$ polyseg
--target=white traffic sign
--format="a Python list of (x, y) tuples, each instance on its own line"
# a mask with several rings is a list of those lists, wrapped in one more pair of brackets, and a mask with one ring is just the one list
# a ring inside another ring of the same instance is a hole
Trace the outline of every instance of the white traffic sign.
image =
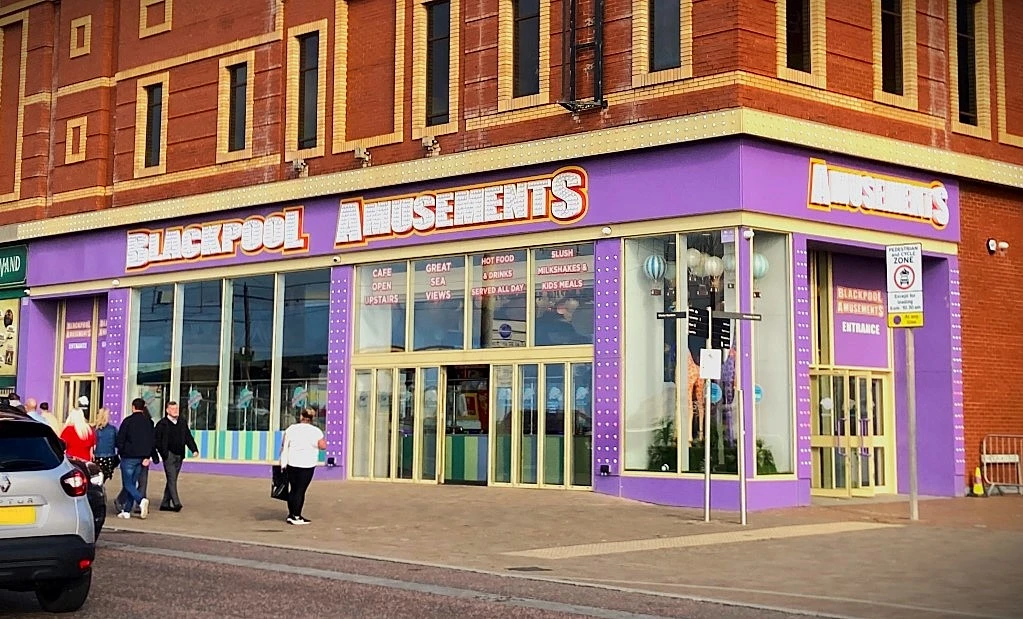
[[(701, 349), (700, 364), (700, 378), (706, 380), (720, 380), (721, 376), (722, 362), (721, 349)], [(710, 397), (708, 392), (707, 397)]]
[(888, 326), (894, 328), (909, 328), (923, 326), (922, 245), (916, 244), (886, 246), (887, 284), (887, 304)]

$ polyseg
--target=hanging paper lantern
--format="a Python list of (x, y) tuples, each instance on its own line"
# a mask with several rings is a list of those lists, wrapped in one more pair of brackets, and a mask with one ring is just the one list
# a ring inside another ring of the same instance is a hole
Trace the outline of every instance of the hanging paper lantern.
[(663, 277), (666, 270), (666, 262), (663, 257), (656, 255), (651, 255), (643, 262), (643, 271), (646, 277), (655, 282), (660, 281)]
[(708, 256), (704, 262), (704, 273), (712, 278), (716, 278), (721, 276), (725, 269), (724, 261), (720, 258), (715, 256)]
[(736, 259), (734, 253), (728, 252), (723, 256), (722, 260), (725, 272), (732, 273), (736, 272)]
[(752, 275), (754, 279), (762, 279), (767, 273), (769, 269), (769, 263), (765, 256), (759, 253), (754, 253), (752, 261)]

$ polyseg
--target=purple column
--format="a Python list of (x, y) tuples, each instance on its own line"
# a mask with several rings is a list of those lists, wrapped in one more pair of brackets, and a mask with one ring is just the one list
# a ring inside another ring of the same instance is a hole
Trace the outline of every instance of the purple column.
[(795, 452), (797, 476), (799, 480), (799, 504), (809, 504), (812, 473), (812, 459), (810, 438), (811, 430), (810, 375), (809, 370), (812, 358), (811, 308), (810, 303), (811, 290), (808, 279), (808, 260), (807, 239), (805, 235), (794, 234), (792, 238), (794, 257), (793, 261), (795, 350), (796, 412), (796, 448)]
[(26, 299), (22, 302), (21, 313), (22, 326), (19, 335), (18, 389), (23, 398), (34, 397), (39, 403), (50, 402), (52, 412), (55, 407), (56, 340), (57, 334), (57, 301)]
[(955, 475), (964, 480), (960, 487), (965, 489), (966, 463), (963, 399), (962, 342), (960, 280), (958, 257), (952, 256), (947, 259), (949, 271), (949, 281), (950, 327), (952, 343), (952, 399), (954, 426)]
[(594, 291), (596, 308), (595, 313), (594, 357), (594, 406), (593, 463), (594, 489), (601, 492), (617, 493), (617, 480), (613, 483), (600, 476), (601, 466), (607, 466), (611, 476), (618, 476), (620, 471), (620, 433), (621, 351), (621, 284), (620, 277), (621, 239), (598, 240), (595, 245), (595, 272)]
[(111, 421), (118, 425), (123, 417), (125, 405), (128, 325), (130, 318), (130, 307), (131, 289), (114, 289), (107, 294), (106, 313), (107, 326), (105, 344), (104, 392), (103, 397), (104, 406), (111, 411)]
[(353, 299), (354, 267), (350, 266), (332, 267), (331, 276), (330, 301), (330, 321), (328, 347), (327, 411), (326, 420), (327, 457), (334, 457), (341, 478), (347, 478), (347, 456), (346, 449), (348, 388), (349, 386), (348, 371), (350, 364), (352, 329), (354, 313), (351, 308)]

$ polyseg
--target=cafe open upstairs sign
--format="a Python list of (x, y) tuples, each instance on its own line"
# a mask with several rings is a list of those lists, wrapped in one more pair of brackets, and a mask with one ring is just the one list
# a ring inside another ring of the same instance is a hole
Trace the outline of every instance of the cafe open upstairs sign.
[(876, 216), (889, 217), (927, 223), (940, 230), (947, 226), (950, 218), (948, 189), (939, 181), (927, 183), (833, 165), (821, 159), (810, 159), (810, 171), (808, 205), (812, 209), (828, 211), (842, 209)]
[(414, 234), (422, 235), (540, 221), (549, 221), (561, 224), (574, 223), (584, 216), (588, 207), (588, 179), (584, 169), (577, 167), (567, 167), (550, 174), (499, 182), (460, 187), (434, 192), (430, 191), (371, 201), (356, 198), (342, 201), (339, 208), (335, 242), (336, 248), (364, 244), (373, 239), (398, 238)]

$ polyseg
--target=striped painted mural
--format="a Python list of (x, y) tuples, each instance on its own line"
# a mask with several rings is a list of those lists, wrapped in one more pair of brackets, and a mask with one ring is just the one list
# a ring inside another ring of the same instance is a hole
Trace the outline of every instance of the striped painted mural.
[[(284, 431), (192, 431), (199, 449), (198, 460), (229, 462), (275, 462), (279, 460)], [(326, 457), (324, 452), (320, 452), (320, 462), (325, 462)]]

